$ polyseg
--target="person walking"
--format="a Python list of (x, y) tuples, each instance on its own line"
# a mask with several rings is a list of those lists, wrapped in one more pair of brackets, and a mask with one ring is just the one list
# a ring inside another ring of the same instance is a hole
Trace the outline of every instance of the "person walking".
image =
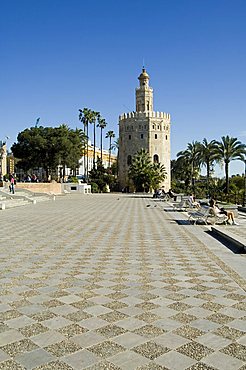
[(10, 191), (13, 195), (15, 192), (15, 180), (14, 175), (11, 175), (10, 184)]

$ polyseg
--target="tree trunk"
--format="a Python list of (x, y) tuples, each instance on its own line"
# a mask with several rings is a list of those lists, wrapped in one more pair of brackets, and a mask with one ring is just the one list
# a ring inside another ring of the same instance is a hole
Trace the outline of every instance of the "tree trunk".
[(225, 162), (225, 168), (226, 184), (226, 193), (228, 196), (229, 192), (229, 162)]
[(111, 138), (110, 136), (110, 141), (109, 154), (109, 167), (110, 169), (111, 159)]
[[(84, 164), (84, 176), (86, 179), (86, 147), (85, 145), (84, 152), (84, 157), (83, 155), (84, 158), (84, 162), (83, 160)], [(84, 133), (86, 137), (86, 125), (84, 122)]]
[(63, 164), (63, 167), (62, 171), (63, 169), (63, 174), (62, 179), (64, 183), (65, 180), (65, 168), (66, 168), (65, 164)]
[(209, 185), (210, 171), (210, 165), (209, 160), (206, 164), (207, 168), (207, 193), (209, 196)]
[(86, 164), (86, 181), (88, 181), (88, 162), (89, 164), (88, 158), (89, 154), (88, 141), (88, 125), (90, 124), (87, 124), (87, 149)]
[(102, 156), (103, 158), (102, 153), (102, 149), (103, 145), (102, 144), (103, 138), (102, 131), (103, 133), (103, 129), (101, 126), (101, 163), (102, 161)]
[(96, 143), (96, 124), (94, 121), (94, 145), (93, 160), (93, 169), (95, 169), (96, 155), (96, 147), (95, 149)]

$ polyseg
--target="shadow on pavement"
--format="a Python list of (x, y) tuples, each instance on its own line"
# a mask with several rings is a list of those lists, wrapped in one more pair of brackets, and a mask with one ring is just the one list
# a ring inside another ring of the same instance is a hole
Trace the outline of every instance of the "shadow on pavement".
[(204, 231), (213, 238), (217, 240), (231, 251), (235, 254), (246, 254), (246, 252), (243, 247), (239, 247), (236, 243), (231, 242), (218, 235), (213, 233), (212, 231), (208, 230), (209, 231)]

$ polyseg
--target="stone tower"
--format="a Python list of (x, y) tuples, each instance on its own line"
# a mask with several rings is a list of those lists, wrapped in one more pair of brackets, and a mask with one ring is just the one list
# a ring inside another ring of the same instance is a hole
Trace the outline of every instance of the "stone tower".
[(144, 67), (139, 77), (139, 86), (136, 90), (136, 111), (122, 114), (119, 118), (119, 180), (121, 188), (129, 186), (128, 172), (132, 158), (140, 149), (144, 149), (148, 151), (153, 162), (157, 162), (164, 165), (167, 173), (167, 177), (161, 185), (164, 186), (166, 191), (171, 188), (170, 183), (171, 182), (170, 175), (170, 114), (162, 112), (155, 112), (153, 109), (153, 90), (149, 85), (149, 76)]

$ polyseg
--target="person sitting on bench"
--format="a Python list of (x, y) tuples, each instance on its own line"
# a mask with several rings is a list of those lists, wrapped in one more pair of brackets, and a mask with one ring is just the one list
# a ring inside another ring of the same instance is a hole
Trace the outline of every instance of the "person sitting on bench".
[(220, 209), (216, 204), (216, 202), (212, 197), (209, 202), (210, 209), (211, 208), (212, 208), (215, 214), (215, 215), (224, 214), (228, 217), (228, 221), (226, 221), (230, 224), (237, 225), (240, 225), (235, 221), (235, 217), (233, 212), (232, 211), (228, 211), (223, 208)]

